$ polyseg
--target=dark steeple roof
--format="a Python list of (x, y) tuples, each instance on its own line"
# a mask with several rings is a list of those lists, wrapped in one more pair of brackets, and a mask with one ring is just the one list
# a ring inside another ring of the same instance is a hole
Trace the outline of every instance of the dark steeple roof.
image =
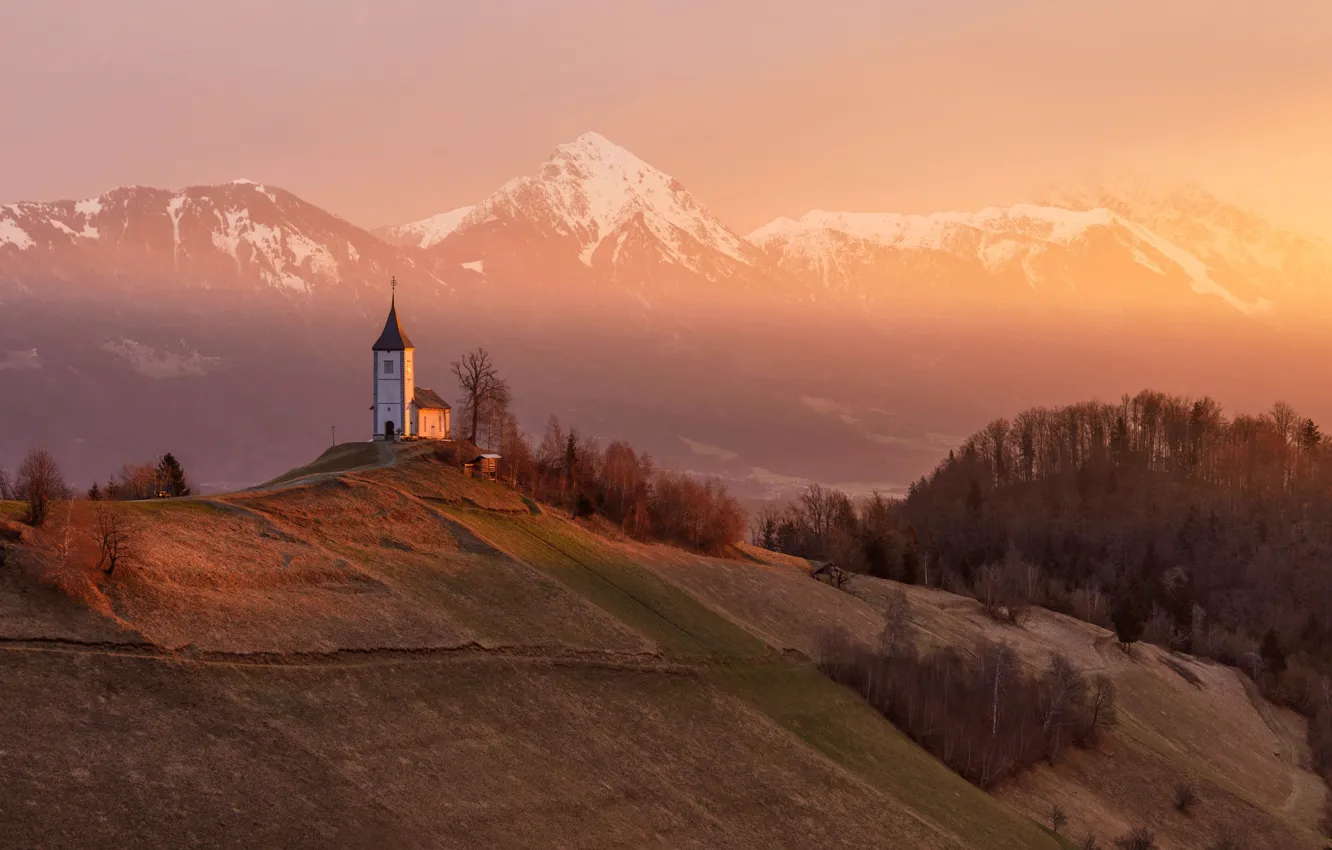
[[(392, 299), (390, 312), (383, 331), (371, 350), (380, 351), (399, 351), (414, 348), (413, 344), (403, 331), (396, 314), (395, 298)], [(393, 280), (394, 286), (396, 286), (396, 279)]]

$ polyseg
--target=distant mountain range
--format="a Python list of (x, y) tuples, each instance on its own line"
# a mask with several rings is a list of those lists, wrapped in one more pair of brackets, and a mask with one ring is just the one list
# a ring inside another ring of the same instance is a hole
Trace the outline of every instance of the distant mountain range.
[[(936, 435), (974, 431), (975, 408), (931, 415), (926, 382), (977, 370), (956, 343), (972, 333), (948, 322), (1006, 315), (1143, 317), (1205, 321), (1243, 335), (1328, 311), (1332, 247), (1286, 231), (1193, 187), (1170, 191), (1099, 186), (1050, 188), (1013, 207), (919, 215), (814, 211), (739, 235), (674, 179), (594, 132), (561, 146), (530, 176), (514, 178), (479, 203), (371, 233), (278, 188), (245, 181), (176, 190), (121, 186), (91, 200), (0, 204), (0, 334), (0, 393), (33, 401), (0, 409), (0, 463), (38, 438), (74, 457), (75, 477), (99, 476), (112, 459), (184, 442), (195, 450), (204, 476), (231, 483), (256, 480), (308, 456), (328, 426), (359, 439), (365, 365), (360, 360), (386, 307), (388, 278), (398, 276), (400, 309), (420, 347), (424, 381), (445, 388), (448, 361), (468, 345), (486, 342), (510, 366), (531, 426), (554, 411), (611, 437), (626, 431), (666, 460), (751, 481), (850, 480), (897, 486), (915, 476), (944, 448)], [(901, 341), (918, 333), (916, 386), (891, 385), (885, 376), (902, 367)], [(1018, 407), (1044, 401), (1035, 383), (1022, 398), (1004, 396), (998, 404)], [(803, 454), (812, 440), (839, 459), (820, 462)], [(939, 319), (929, 330), (903, 323), (917, 313)], [(861, 375), (846, 363), (873, 365)]]

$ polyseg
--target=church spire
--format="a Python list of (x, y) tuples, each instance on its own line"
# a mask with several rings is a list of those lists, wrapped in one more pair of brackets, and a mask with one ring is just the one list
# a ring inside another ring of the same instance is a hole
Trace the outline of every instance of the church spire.
[(411, 341), (402, 329), (396, 313), (396, 275), (391, 280), (391, 308), (383, 331), (371, 350), (382, 351), (399, 351), (414, 348)]

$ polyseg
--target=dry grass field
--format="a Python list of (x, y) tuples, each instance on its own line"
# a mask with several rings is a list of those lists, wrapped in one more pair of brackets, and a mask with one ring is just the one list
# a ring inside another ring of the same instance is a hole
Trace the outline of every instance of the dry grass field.
[[(1189, 683), (1152, 649), (1128, 659), (1098, 629), (1043, 612), (1021, 631), (994, 626), (966, 599), (910, 588), (922, 640), (965, 646), (998, 629), (1035, 666), (1060, 647), (1086, 668), (1107, 671), (1120, 685), (1123, 722), (1102, 746), (986, 794), (956, 777), (851, 693), (823, 678), (809, 661), (818, 631), (836, 623), (872, 640), (886, 585), (858, 577), (846, 593), (811, 581), (806, 563), (743, 546), (734, 561), (630, 542), (535, 507), (502, 486), (461, 477), (419, 445), (386, 456), (347, 447), (252, 492), (129, 506), (144, 529), (141, 556), (107, 579), (76, 557), (57, 571), (37, 557), (44, 535), (10, 546), (0, 585), (0, 760), (0, 846), (291, 847), (873, 847), (1023, 850), (1068, 847), (1041, 825), (1055, 802), (1070, 812), (1072, 835), (1094, 829), (1103, 845), (1129, 825), (1148, 822), (1170, 847), (1204, 848), (1217, 824), (1243, 823), (1260, 847), (1312, 847), (1323, 785), (1297, 769), (1302, 733), (1297, 719), (1253, 699), (1233, 671), (1194, 664), (1201, 687)], [(1203, 801), (1189, 817), (1170, 808), (1171, 789), (1183, 776), (1196, 783)]]

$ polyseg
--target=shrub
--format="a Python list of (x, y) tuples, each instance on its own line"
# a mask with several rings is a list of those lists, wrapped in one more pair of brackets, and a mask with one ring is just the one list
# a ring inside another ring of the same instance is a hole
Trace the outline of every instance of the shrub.
[(1199, 799), (1196, 789), (1191, 783), (1185, 782), (1181, 782), (1175, 785), (1173, 796), (1173, 802), (1176, 809), (1182, 813), (1187, 813), (1198, 803)]
[(1088, 833), (1083, 840), (1078, 846), (1080, 850), (1101, 850), (1100, 846), (1094, 834)]
[(1145, 827), (1138, 827), (1121, 836), (1115, 840), (1115, 846), (1121, 850), (1156, 850), (1155, 835)]
[(1052, 830), (1056, 833), (1060, 833), (1067, 824), (1068, 820), (1067, 814), (1057, 803), (1052, 809), (1050, 818)]

